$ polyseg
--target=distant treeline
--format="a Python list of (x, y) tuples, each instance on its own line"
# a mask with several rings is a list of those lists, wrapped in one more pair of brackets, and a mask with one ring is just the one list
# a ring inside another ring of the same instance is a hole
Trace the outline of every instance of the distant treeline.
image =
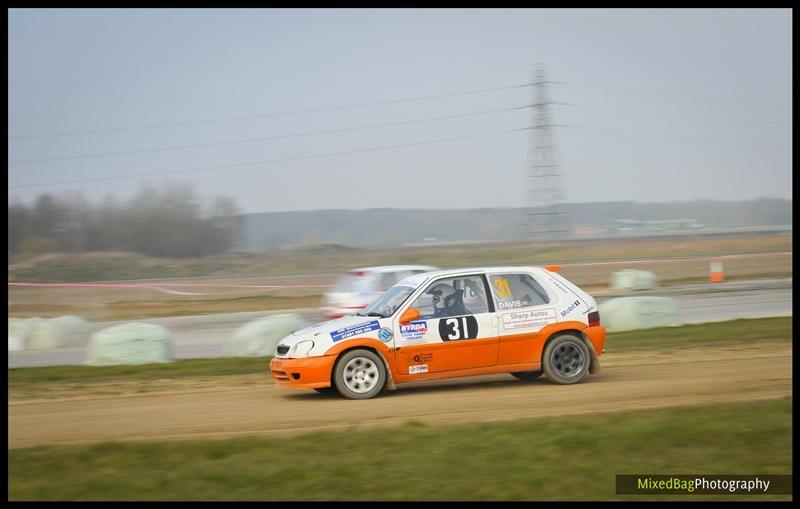
[[(531, 241), (526, 224), (529, 212), (551, 212), (547, 209), (505, 208), (491, 208), (462, 210), (404, 209), (384, 209), (362, 210), (326, 210), (244, 214), (243, 232), (241, 249), (251, 251), (268, 251), (287, 246), (332, 243), (365, 248), (371, 248), (421, 243), (431, 240), (439, 242), (492, 242)], [(614, 236), (613, 228), (620, 225), (619, 220), (653, 221), (664, 220), (694, 220), (708, 228), (721, 228), (787, 225), (792, 225), (792, 200), (761, 197), (753, 200), (729, 201), (698, 200), (664, 203), (610, 202), (577, 203), (567, 204), (564, 208), (574, 229), (592, 229), (594, 237)]]
[(241, 217), (235, 201), (226, 197), (217, 197), (208, 205), (203, 204), (188, 184), (169, 184), (158, 188), (149, 185), (142, 187), (127, 203), (118, 203), (116, 199), (109, 196), (99, 204), (90, 203), (81, 193), (73, 192), (60, 195), (42, 194), (31, 204), (16, 202), (8, 205), (8, 242), (9, 256), (30, 256), (53, 252), (126, 251), (152, 256), (175, 257), (203, 256), (224, 253), (239, 243)]

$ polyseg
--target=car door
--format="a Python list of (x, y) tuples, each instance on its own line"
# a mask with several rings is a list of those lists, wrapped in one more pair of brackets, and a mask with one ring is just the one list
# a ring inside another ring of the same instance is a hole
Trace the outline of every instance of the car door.
[(546, 339), (540, 332), (543, 327), (557, 321), (555, 304), (558, 297), (548, 290), (530, 272), (520, 271), (487, 274), (493, 300), (499, 319), (499, 338), (498, 365), (509, 365), (536, 362), (540, 361), (543, 344)]
[(395, 324), (395, 362), (401, 374), (420, 374), (492, 366), (496, 363), (498, 350), (498, 323), (484, 274), (470, 274), (440, 278), (427, 284), (425, 288), (406, 308), (417, 308), (421, 314), (419, 318), (407, 324), (400, 324), (398, 315)]

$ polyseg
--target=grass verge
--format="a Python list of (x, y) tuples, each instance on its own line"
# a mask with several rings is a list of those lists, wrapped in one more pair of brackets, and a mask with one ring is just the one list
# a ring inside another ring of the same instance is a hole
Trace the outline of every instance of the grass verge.
[(754, 343), (779, 342), (790, 342), (792, 337), (792, 317), (776, 317), (772, 318), (745, 319), (708, 323), (621, 332), (609, 333), (606, 344), (606, 353), (621, 353), (633, 351), (650, 350), (670, 351), (693, 347), (742, 345)]
[(235, 375), (242, 375), (268, 372), (269, 357), (230, 358), (219, 358), (179, 360), (171, 363), (161, 363), (121, 366), (58, 366), (8, 369), (8, 386), (10, 393), (16, 388), (28, 385), (56, 383), (70, 383), (103, 384), (125, 381), (153, 381)]
[[(291, 438), (246, 438), (150, 443), (109, 443), (86, 445), (52, 446), (8, 450), (8, 500), (606, 500), (610, 499), (689, 500), (705, 499), (740, 500), (744, 496), (643, 496), (615, 495), (615, 474), (792, 474), (792, 406), (790, 397), (767, 401), (563, 417), (431, 427), (412, 421), (403, 427), (308, 434)], [(763, 501), (775, 496), (749, 496)]]

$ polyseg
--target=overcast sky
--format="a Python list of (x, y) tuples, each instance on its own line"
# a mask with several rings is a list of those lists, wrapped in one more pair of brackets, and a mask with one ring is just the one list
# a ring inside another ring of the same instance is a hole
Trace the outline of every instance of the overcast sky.
[(530, 84), (536, 63), (542, 63), (550, 80), (551, 112), (565, 198), (570, 202), (634, 200), (644, 202), (702, 199), (737, 200), (766, 196), (791, 198), (791, 10), (461, 9), (234, 9), (10, 9), (8, 15), (9, 199), (29, 202), (40, 194), (78, 190), (95, 203), (110, 194), (125, 199), (144, 183), (191, 182), (200, 196), (232, 196), (244, 212), (326, 209), (518, 207), (528, 205), (529, 130), (535, 90)]

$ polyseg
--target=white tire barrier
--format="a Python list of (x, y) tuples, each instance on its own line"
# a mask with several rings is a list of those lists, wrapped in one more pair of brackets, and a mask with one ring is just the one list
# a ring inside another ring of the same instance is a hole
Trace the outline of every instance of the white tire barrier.
[(28, 337), (37, 325), (43, 319), (39, 318), (8, 318), (8, 325), (9, 351), (16, 351), (25, 350), (28, 341)]
[(278, 314), (264, 317), (250, 322), (238, 328), (231, 338), (227, 347), (228, 355), (236, 357), (259, 357), (274, 356), (277, 345), (279, 341), (293, 332), (307, 327), (309, 324), (297, 314)]
[(50, 319), (42, 320), (33, 328), (26, 340), (26, 350), (44, 350), (75, 347), (85, 347), (88, 343), (94, 328), (92, 324), (81, 317), (68, 315)]
[(171, 362), (173, 357), (173, 338), (168, 329), (158, 325), (143, 323), (127, 323), (104, 329), (93, 334), (88, 348), (86, 365), (132, 365)]
[(672, 326), (681, 326), (681, 322), (678, 304), (674, 299), (666, 297), (643, 296), (639, 297), (623, 297), (609, 300), (600, 304), (600, 312), (601, 322), (609, 332), (614, 332)]
[(635, 269), (625, 269), (612, 273), (611, 286), (612, 290), (625, 291), (648, 290), (658, 288), (658, 279), (654, 272)]
[(22, 339), (18, 337), (8, 335), (8, 351), (11, 352), (21, 351), (24, 350), (24, 343)]
[(86, 346), (94, 329), (93, 324), (82, 317), (68, 315), (49, 319), (35, 318), (24, 319), (18, 318), (8, 318), (9, 351), (30, 350), (46, 350)]

